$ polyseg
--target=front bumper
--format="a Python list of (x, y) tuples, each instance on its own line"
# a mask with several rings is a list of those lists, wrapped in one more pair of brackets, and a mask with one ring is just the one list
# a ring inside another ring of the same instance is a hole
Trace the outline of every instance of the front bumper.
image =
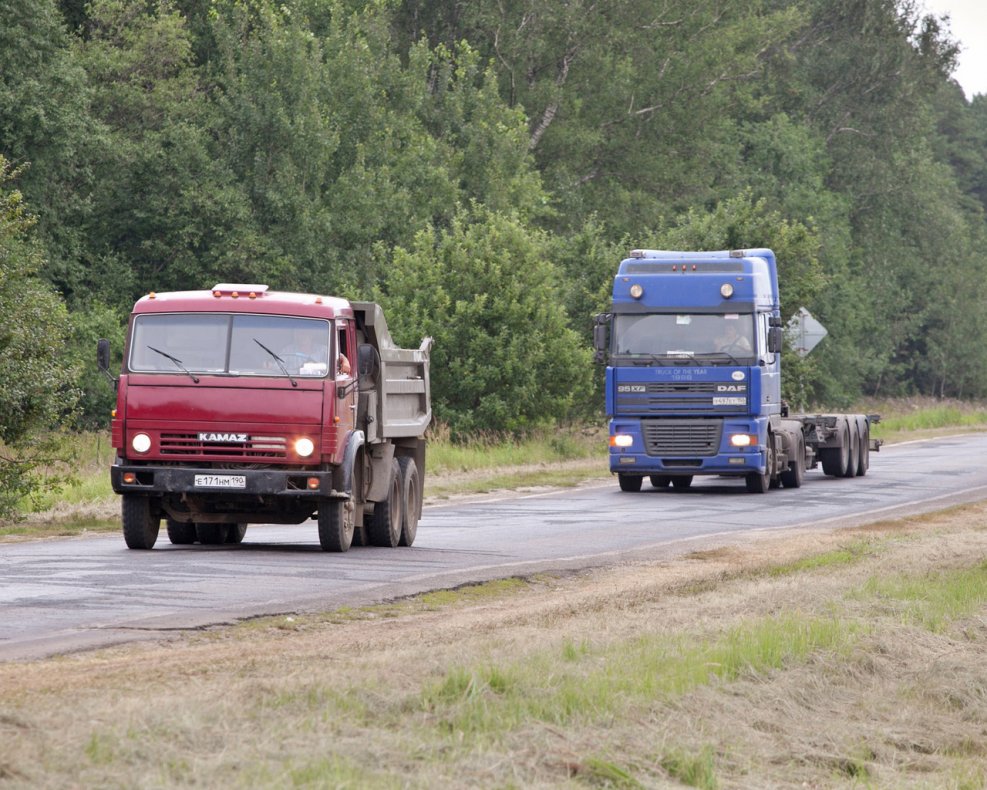
[[(111, 485), (116, 494), (132, 494), (152, 496), (179, 494), (202, 496), (219, 496), (224, 498), (250, 496), (304, 498), (337, 497), (346, 498), (344, 494), (333, 489), (333, 473), (329, 471), (301, 471), (294, 469), (225, 469), (116, 464), (111, 467)], [(233, 487), (209, 485), (196, 485), (196, 475), (216, 477), (229, 476), (242, 476), (245, 484), (241, 487)], [(135, 481), (131, 483), (123, 482), (126, 473), (133, 474)], [(318, 479), (318, 488), (309, 488), (309, 479)]]

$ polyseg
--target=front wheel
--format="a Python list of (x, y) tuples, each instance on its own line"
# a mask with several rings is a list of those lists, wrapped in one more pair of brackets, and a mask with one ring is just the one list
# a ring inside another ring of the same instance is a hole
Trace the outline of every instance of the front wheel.
[(769, 433), (767, 444), (765, 473), (761, 474), (757, 472), (748, 473), (745, 477), (745, 483), (747, 492), (761, 494), (766, 493), (771, 487), (772, 482), (774, 462), (773, 437)]
[(354, 508), (351, 500), (333, 499), (327, 499), (320, 502), (318, 510), (318, 530), (320, 545), (324, 551), (340, 553), (348, 551), (352, 543), (355, 525), (354, 518)]
[(148, 550), (154, 547), (160, 528), (160, 516), (151, 508), (151, 500), (147, 497), (124, 494), (122, 498), (121, 510), (123, 530), (126, 545), (131, 549), (140, 550)]
[(780, 473), (780, 478), (785, 488), (798, 488), (802, 486), (804, 480), (805, 470), (805, 457), (804, 440), (799, 435), (795, 444), (795, 458), (789, 462), (787, 469)]
[(643, 481), (643, 477), (639, 475), (627, 475), (622, 473), (618, 473), (618, 481), (620, 489), (625, 492), (637, 492), (641, 490)]
[(228, 525), (225, 543), (230, 544), (241, 544), (244, 538), (247, 528), (247, 523), (234, 523)]

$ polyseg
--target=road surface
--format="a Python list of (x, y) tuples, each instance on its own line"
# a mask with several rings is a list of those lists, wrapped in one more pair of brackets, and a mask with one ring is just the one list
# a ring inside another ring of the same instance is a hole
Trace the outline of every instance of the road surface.
[(764, 495), (746, 494), (742, 480), (698, 477), (690, 490), (652, 489), (646, 483), (641, 493), (620, 493), (615, 480), (584, 488), (425, 507), (414, 548), (354, 547), (346, 555), (321, 552), (314, 522), (298, 526), (250, 526), (243, 545), (171, 546), (163, 527), (154, 551), (128, 551), (120, 534), (0, 544), (0, 660), (24, 659), (140, 639), (267, 614), (321, 611), (344, 605), (354, 606), (474, 581), (553, 570), (589, 567), (630, 560), (671, 558), (701, 548), (740, 543), (766, 532), (795, 528), (833, 529), (987, 498), (987, 434), (974, 434), (889, 446), (871, 455), (871, 470), (864, 478), (834, 479), (812, 470), (801, 489), (773, 490)]

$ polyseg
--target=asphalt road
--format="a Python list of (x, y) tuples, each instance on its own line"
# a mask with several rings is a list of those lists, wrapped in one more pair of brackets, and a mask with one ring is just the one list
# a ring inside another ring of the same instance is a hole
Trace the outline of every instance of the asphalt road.
[(0, 660), (25, 659), (139, 639), (261, 615), (325, 610), (344, 605), (359, 605), (473, 581), (552, 570), (589, 567), (634, 559), (668, 559), (693, 550), (749, 541), (753, 535), (793, 528), (838, 528), (987, 498), (987, 434), (974, 434), (889, 446), (871, 455), (871, 470), (864, 478), (834, 479), (810, 471), (802, 488), (747, 495), (742, 481), (700, 477), (687, 491), (644, 489), (638, 493), (620, 493), (615, 481), (584, 488), (426, 507), (413, 548), (357, 547), (342, 555), (321, 552), (314, 522), (298, 526), (251, 526), (241, 546), (171, 546), (163, 529), (153, 552), (127, 550), (121, 534), (0, 544)]

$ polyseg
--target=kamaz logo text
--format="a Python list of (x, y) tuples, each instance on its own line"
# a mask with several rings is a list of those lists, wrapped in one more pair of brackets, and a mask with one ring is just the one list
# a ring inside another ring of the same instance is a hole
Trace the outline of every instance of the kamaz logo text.
[(243, 443), (248, 441), (249, 437), (247, 433), (220, 433), (198, 432), (198, 440), (202, 442), (233, 443)]

